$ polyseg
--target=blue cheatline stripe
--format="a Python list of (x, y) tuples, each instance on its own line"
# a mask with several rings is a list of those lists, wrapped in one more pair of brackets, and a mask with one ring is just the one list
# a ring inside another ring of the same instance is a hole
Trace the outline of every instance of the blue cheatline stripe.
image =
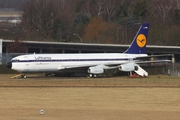
[[(123, 61), (131, 60), (127, 58), (118, 59), (120, 58), (114, 58), (112, 59), (58, 59), (44, 60), (17, 60), (19, 61), (15, 60), (17, 61), (11, 61), (14, 62), (74, 62), (74, 61), (78, 62), (79, 60), (79, 62), (86, 61), (90, 61), (88, 62), (95, 61), (121, 61), (125, 60)], [(130, 59), (132, 60), (137, 60), (136, 57), (135, 59)]]

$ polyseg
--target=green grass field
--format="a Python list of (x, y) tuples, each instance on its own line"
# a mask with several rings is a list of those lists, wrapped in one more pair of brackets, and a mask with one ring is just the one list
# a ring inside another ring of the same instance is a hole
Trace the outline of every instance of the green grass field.
[(76, 77), (46, 77), (42, 75), (44, 74), (27, 74), (28, 78), (24, 79), (22, 78), (12, 79), (11, 77), (15, 75), (16, 74), (2, 74), (0, 78), (0, 86), (47, 86), (51, 87), (65, 86), (69, 86), (74, 87), (72, 86), (79, 87), (77, 86), (86, 87), (86, 86), (93, 87), (137, 87), (180, 87), (180, 78), (178, 77), (163, 75), (151, 75), (147, 78), (131, 78), (124, 76), (117, 77), (101, 78), (96, 78)]
[[(16, 74), (0, 74), (0, 118), (4, 120), (50, 120), (93, 120), (91, 119), (100, 120), (168, 120), (179, 120), (180, 116), (180, 96), (179, 91), (180, 93), (179, 85), (180, 87), (179, 77), (174, 77), (163, 75), (150, 76), (147, 78), (136, 78), (120, 77), (100, 78), (70, 77), (72, 78), (58, 77), (45, 77), (41, 74), (27, 74), (28, 78), (26, 79), (19, 78), (15, 79), (10, 78)], [(40, 114), (40, 110), (44, 110), (44, 115)]]

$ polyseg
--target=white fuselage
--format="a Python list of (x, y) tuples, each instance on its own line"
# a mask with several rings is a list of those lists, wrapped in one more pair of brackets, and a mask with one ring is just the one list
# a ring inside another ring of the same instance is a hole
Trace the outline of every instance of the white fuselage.
[(89, 67), (99, 65), (116, 65), (126, 63), (131, 61), (135, 61), (135, 58), (138, 57), (147, 56), (147, 54), (133, 54), (115, 53), (99, 53), (95, 54), (39, 54), (23, 55), (13, 58), (11, 62), (12, 62), (12, 68), (10, 68), (19, 72), (25, 73), (30, 72), (57, 72), (65, 69), (72, 68)]

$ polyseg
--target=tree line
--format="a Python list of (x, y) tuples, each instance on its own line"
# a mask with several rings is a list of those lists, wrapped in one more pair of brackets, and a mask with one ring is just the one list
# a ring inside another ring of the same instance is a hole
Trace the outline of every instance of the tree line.
[[(180, 45), (180, 0), (118, 0), (29, 0), (25, 1), (19, 0), (19, 4), (23, 5), (22, 10), (23, 11), (22, 18), (22, 23), (18, 25), (11, 31), (13, 33), (8, 33), (8, 36), (14, 36), (24, 40), (46, 41), (69, 42), (80, 42), (82, 41), (88, 43), (100, 43), (123, 44), (130, 44), (138, 29), (141, 23), (146, 22), (150, 22), (150, 30), (148, 39), (147, 44), (156, 45)], [(10, 32), (1, 30), (0, 32), (0, 36), (6, 35), (3, 32)], [(8, 7), (8, 2), (13, 0), (7, 0), (6, 3)]]

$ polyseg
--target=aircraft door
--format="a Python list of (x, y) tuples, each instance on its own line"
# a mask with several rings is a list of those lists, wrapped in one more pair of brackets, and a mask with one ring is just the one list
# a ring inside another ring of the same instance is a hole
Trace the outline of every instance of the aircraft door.
[(24, 56), (24, 63), (25, 61), (24, 67), (24, 71), (28, 72), (30, 68), (30, 64), (28, 56)]

